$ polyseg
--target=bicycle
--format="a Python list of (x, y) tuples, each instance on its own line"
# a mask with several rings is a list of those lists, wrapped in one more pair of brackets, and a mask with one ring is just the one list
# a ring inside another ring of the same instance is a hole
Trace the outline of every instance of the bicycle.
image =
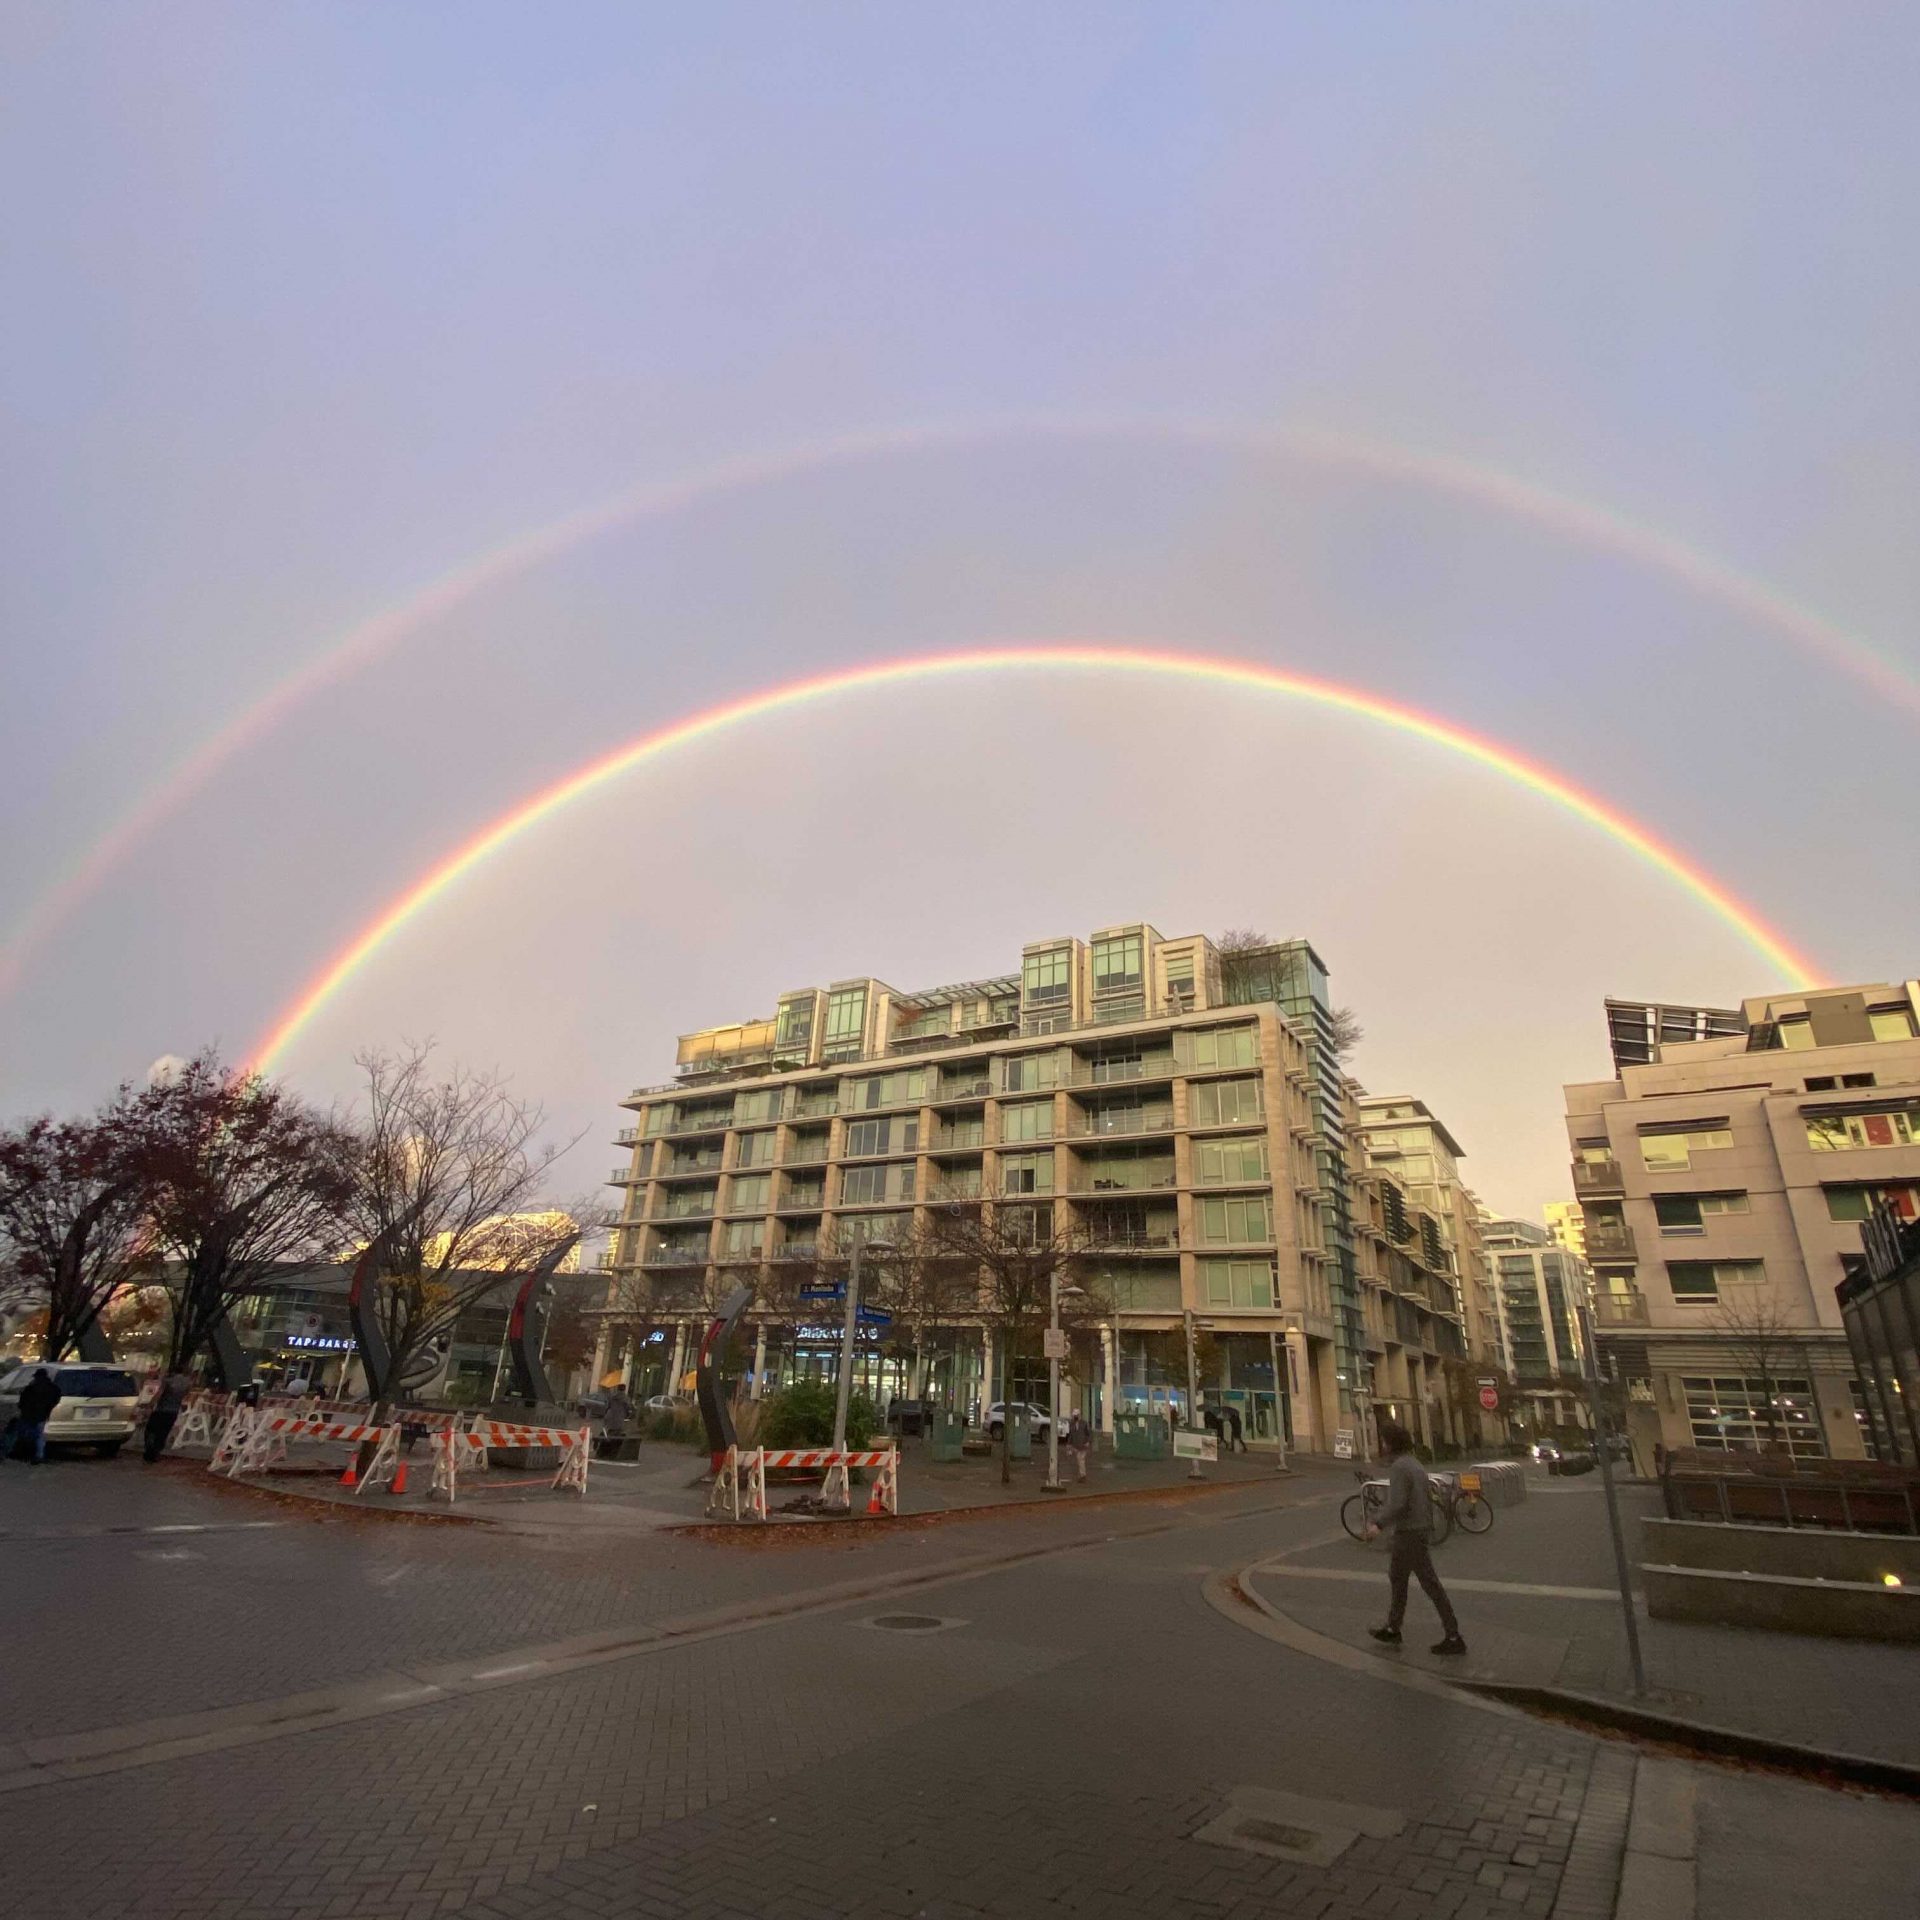
[(1450, 1522), (1467, 1534), (1482, 1535), (1490, 1529), (1494, 1520), (1494, 1510), (1477, 1486), (1462, 1486), (1459, 1475), (1446, 1475), (1443, 1482), (1448, 1488), (1446, 1500)]
[[(1386, 1507), (1389, 1483), (1382, 1479), (1369, 1479), (1364, 1470), (1356, 1470), (1356, 1478), (1361, 1481), (1361, 1489), (1341, 1503), (1340, 1516), (1344, 1530), (1355, 1540), (1365, 1541), (1370, 1528), (1378, 1525)], [(1436, 1545), (1447, 1537), (1455, 1519), (1455, 1499), (1441, 1490), (1439, 1483), (1429, 1482), (1429, 1497), (1433, 1526), (1432, 1539)], [(1473, 1525), (1468, 1531), (1485, 1531), (1483, 1526)]]

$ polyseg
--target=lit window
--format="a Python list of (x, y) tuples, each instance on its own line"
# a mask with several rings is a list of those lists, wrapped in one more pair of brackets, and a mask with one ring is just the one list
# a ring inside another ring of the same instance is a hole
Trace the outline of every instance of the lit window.
[(1809, 1147), (1814, 1151), (1846, 1151), (1911, 1145), (1920, 1140), (1920, 1104), (1887, 1111), (1861, 1114), (1825, 1113), (1806, 1116), (1805, 1125)]
[(1873, 1037), (1877, 1041), (1890, 1041), (1915, 1038), (1915, 1028), (1910, 1010), (1904, 1006), (1869, 1010), (1869, 1019)]

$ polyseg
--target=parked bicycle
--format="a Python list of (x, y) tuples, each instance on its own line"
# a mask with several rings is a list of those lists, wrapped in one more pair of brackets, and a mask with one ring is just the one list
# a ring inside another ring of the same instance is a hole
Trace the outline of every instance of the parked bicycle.
[[(1476, 1487), (1462, 1487), (1457, 1476), (1446, 1474), (1429, 1477), (1429, 1499), (1432, 1513), (1432, 1539), (1436, 1545), (1445, 1539), (1456, 1524), (1467, 1534), (1484, 1534), (1493, 1524), (1493, 1509)], [(1368, 1477), (1363, 1469), (1355, 1474), (1361, 1482), (1360, 1490), (1343, 1501), (1340, 1516), (1344, 1530), (1355, 1540), (1366, 1540), (1369, 1528), (1379, 1525), (1388, 1501), (1389, 1482)]]

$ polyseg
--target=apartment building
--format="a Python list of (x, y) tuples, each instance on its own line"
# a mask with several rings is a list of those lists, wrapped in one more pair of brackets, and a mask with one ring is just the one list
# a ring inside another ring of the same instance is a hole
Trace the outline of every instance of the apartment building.
[[(1451, 1262), (1457, 1312), (1470, 1362), (1500, 1376), (1507, 1370), (1490, 1270), (1480, 1231), (1481, 1207), (1460, 1176), (1459, 1163), (1465, 1150), (1424, 1101), (1408, 1095), (1362, 1096), (1358, 1100), (1360, 1137), (1367, 1164), (1389, 1168), (1403, 1177), (1412, 1200), (1434, 1212)], [(1489, 1442), (1504, 1437), (1498, 1422), (1489, 1420), (1481, 1437)]]
[(1741, 1009), (1708, 1008), (1608, 998), (1604, 1003), (1611, 1053), (1616, 1072), (1633, 1065), (1650, 1064), (1662, 1046), (1715, 1037), (1738, 1037), (1746, 1031)]
[(1635, 1451), (1647, 1459), (1654, 1443), (1711, 1447), (1783, 1444), (1799, 1457), (1858, 1457), (1875, 1446), (1835, 1290), (1861, 1263), (1861, 1224), (1879, 1204), (1910, 1221), (1920, 1209), (1920, 982), (1909, 980), (1745, 1000), (1737, 1033), (1655, 1043), (1649, 1062), (1625, 1065), (1615, 1079), (1565, 1088), (1575, 1190), (1583, 1204), (1600, 1352), (1626, 1386)]
[(1486, 1216), (1481, 1223), (1482, 1239), (1491, 1267), (1514, 1398), (1513, 1410), (1522, 1416), (1536, 1435), (1549, 1435), (1563, 1428), (1584, 1424), (1581, 1392), (1568, 1384), (1579, 1377), (1585, 1365), (1576, 1304), (1586, 1297), (1589, 1275), (1585, 1263), (1542, 1228), (1524, 1220)]
[(1576, 1201), (1547, 1202), (1543, 1208), (1543, 1216), (1549, 1237), (1553, 1243), (1585, 1262), (1585, 1219), (1580, 1203)]
[[(780, 994), (774, 1015), (681, 1037), (673, 1083), (634, 1089), (619, 1142), (631, 1156), (612, 1178), (626, 1193), (607, 1258), (618, 1285), (640, 1283), (656, 1326), (674, 1328), (674, 1376), (702, 1309), (741, 1277), (775, 1295), (780, 1269), (844, 1257), (856, 1242), (906, 1244), (937, 1207), (1019, 1208), (1037, 1229), (1073, 1234), (1098, 1298), (1110, 1303), (1092, 1376), (1074, 1387), (1087, 1411), (1109, 1428), (1116, 1406), (1185, 1396), (1184, 1341), (1189, 1319), (1207, 1342), (1206, 1385), (1242, 1405), (1249, 1433), (1264, 1438), (1282, 1421), (1300, 1445), (1324, 1447), (1353, 1420), (1366, 1336), (1354, 1254), (1344, 1114), (1324, 965), (1303, 939), (1224, 954), (1205, 936), (1170, 938), (1141, 923), (1027, 944), (1015, 973), (907, 993), (869, 976)], [(1038, 1394), (1038, 1381), (1015, 1372), (978, 1319), (959, 1312), (924, 1381), (882, 1348), (868, 1355), (863, 1376), (879, 1394), (927, 1389), (959, 1407)], [(757, 1373), (778, 1380), (828, 1365), (838, 1331), (785, 1324), (771, 1311), (755, 1327)]]

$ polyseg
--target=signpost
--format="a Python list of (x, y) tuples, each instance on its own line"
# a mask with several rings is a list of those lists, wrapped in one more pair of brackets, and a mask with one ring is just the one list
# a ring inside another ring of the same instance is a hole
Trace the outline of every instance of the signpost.
[[(865, 1316), (859, 1304), (862, 1254), (893, 1250), (885, 1243), (855, 1241), (851, 1252), (848, 1281), (844, 1289), (846, 1308), (837, 1377), (833, 1445), (837, 1452), (845, 1452), (848, 1414), (857, 1330)], [(868, 1325), (884, 1323), (891, 1316), (882, 1316), (881, 1322), (865, 1319)], [(850, 1486), (847, 1503), (851, 1507)]]
[(1070, 1336), (1064, 1331), (1049, 1328), (1043, 1332), (1043, 1356), (1050, 1361), (1066, 1361), (1070, 1355)]
[(1607, 1431), (1599, 1382), (1597, 1351), (1591, 1312), (1583, 1299), (1575, 1303), (1584, 1353), (1584, 1369), (1589, 1401), (1591, 1428), (1596, 1440), (1635, 1694), (1645, 1695), (1646, 1682), (1627, 1558), (1611, 1465), (1611, 1436)]

